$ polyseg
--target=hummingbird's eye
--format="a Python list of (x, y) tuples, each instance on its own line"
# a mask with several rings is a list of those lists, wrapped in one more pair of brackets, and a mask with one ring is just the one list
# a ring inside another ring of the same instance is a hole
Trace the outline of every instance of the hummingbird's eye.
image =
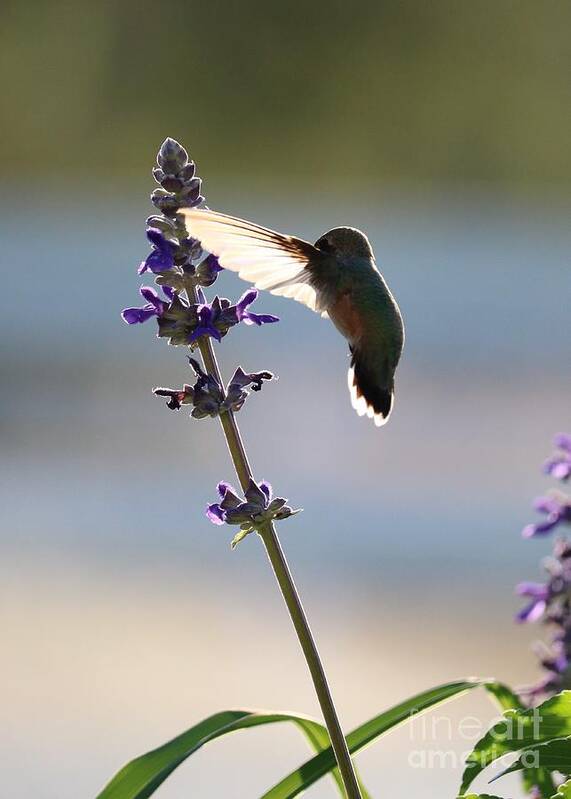
[(316, 243), (316, 247), (324, 252), (328, 253), (332, 253), (334, 248), (326, 237), (321, 237)]

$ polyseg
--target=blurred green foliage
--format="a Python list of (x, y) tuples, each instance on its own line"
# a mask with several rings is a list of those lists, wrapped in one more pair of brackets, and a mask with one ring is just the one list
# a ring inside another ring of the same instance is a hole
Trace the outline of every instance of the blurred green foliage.
[(533, 183), (568, 183), (571, 178), (570, 134), (571, 4), (568, 0), (384, 0), (344, 3), (327, 0), (276, 3), (247, 0), (241, 3), (204, 0), (85, 2), (4, 0), (0, 14), (0, 60), (3, 82), (1, 166), (5, 173), (78, 172), (78, 159), (84, 159), (86, 171), (139, 172), (153, 159), (157, 144), (167, 133), (189, 143), (199, 156), (203, 173), (303, 176), (310, 181), (324, 176), (372, 180), (485, 180), (521, 185)]

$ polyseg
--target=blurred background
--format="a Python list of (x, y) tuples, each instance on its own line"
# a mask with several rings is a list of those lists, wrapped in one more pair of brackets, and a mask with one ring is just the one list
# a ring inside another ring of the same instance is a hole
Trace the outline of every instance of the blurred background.
[[(279, 325), (234, 330), (217, 349), (224, 371), (272, 369), (281, 379), (251, 398), (238, 417), (255, 470), (305, 512), (281, 527), (282, 539), (313, 624), (343, 720), (348, 729), (414, 692), (461, 676), (492, 676), (518, 686), (539, 676), (529, 645), (539, 631), (515, 627), (513, 586), (519, 579), (538, 579), (548, 541), (522, 542), (518, 532), (533, 516), (529, 502), (550, 484), (539, 472), (554, 433), (571, 427), (569, 354), (571, 161), (570, 5), (564, 0), (407, 1), (282, 3), (4, 2), (0, 13), (2, 228), (3, 273), (0, 619), (3, 782), (6, 795), (38, 799), (93, 798), (118, 767), (213, 712), (230, 707), (265, 707), (319, 714), (312, 687), (261, 547), (253, 536), (231, 553), (229, 529), (213, 528), (202, 515), (218, 480), (234, 477), (218, 424), (171, 413), (150, 393), (154, 385), (179, 385), (188, 375), (184, 354), (155, 339), (153, 327), (127, 328), (118, 313), (138, 299), (136, 267), (148, 251), (144, 231), (155, 151), (167, 134), (181, 140), (197, 162), (209, 206), (314, 240), (335, 224), (349, 223), (366, 230), (407, 323), (407, 343), (397, 378), (397, 405), (389, 426), (379, 431), (351, 411), (346, 388), (347, 348), (332, 326), (297, 304), (264, 294), (257, 308), (281, 316)], [(486, 697), (473, 695), (435, 712), (451, 721), (417, 737), (404, 727), (357, 757), (366, 783), (374, 796), (456, 796), (462, 753), (474, 743), (458, 735), (459, 720), (470, 715), (485, 726), (496, 714)], [(296, 731), (277, 726), (221, 739), (189, 760), (157, 793), (162, 799), (189, 796), (253, 799), (305, 759), (308, 750)], [(244, 288), (233, 275), (223, 274), (215, 288), (234, 299)], [(417, 750), (452, 753), (420, 769)], [(335, 795), (324, 780), (308, 792), (317, 798)], [(520, 796), (508, 779), (498, 789)]]

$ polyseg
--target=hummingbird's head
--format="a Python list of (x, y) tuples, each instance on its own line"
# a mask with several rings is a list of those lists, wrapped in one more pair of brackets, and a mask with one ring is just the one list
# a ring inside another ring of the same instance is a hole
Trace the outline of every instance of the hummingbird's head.
[(373, 258), (373, 252), (367, 236), (356, 228), (348, 227), (338, 227), (328, 231), (324, 234), (315, 242), (315, 246), (322, 251), (340, 257), (359, 256), (367, 258)]

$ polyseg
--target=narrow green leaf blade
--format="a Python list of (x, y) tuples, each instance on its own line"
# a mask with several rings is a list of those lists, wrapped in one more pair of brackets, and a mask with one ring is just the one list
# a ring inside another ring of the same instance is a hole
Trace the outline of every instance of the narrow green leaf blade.
[[(371, 743), (374, 739), (432, 707), (481, 685), (480, 681), (461, 681), (443, 685), (417, 695), (376, 716), (354, 730), (346, 736), (350, 752), (354, 753)], [(333, 750), (329, 747), (288, 775), (263, 795), (262, 799), (290, 799), (305, 790), (335, 767), (335, 760)]]
[(461, 792), (465, 792), (484, 768), (507, 753), (521, 750), (528, 747), (571, 735), (571, 691), (563, 691), (562, 693), (546, 701), (536, 708), (523, 710), (517, 709), (509, 710), (504, 713), (504, 719), (493, 726), (477, 744), (467, 760), (467, 765), (463, 775)]
[[(329, 747), (330, 743), (329, 733), (325, 727), (319, 724), (315, 726), (304, 728), (303, 731), (310, 744), (316, 753), (318, 753)], [(336, 766), (331, 773), (332, 778), (336, 784), (342, 799), (346, 794), (342, 778), (338, 768)], [(362, 799), (372, 799), (361, 779), (357, 770), (355, 770), (357, 779), (361, 793)]]
[(206, 743), (228, 733), (265, 724), (288, 721), (296, 724), (306, 736), (313, 747), (318, 751), (329, 745), (329, 737), (326, 728), (318, 722), (310, 718), (296, 714), (260, 712), (247, 710), (223, 711), (212, 715), (162, 746), (139, 757), (130, 762), (119, 771), (97, 797), (97, 799), (147, 799), (181, 763)]

